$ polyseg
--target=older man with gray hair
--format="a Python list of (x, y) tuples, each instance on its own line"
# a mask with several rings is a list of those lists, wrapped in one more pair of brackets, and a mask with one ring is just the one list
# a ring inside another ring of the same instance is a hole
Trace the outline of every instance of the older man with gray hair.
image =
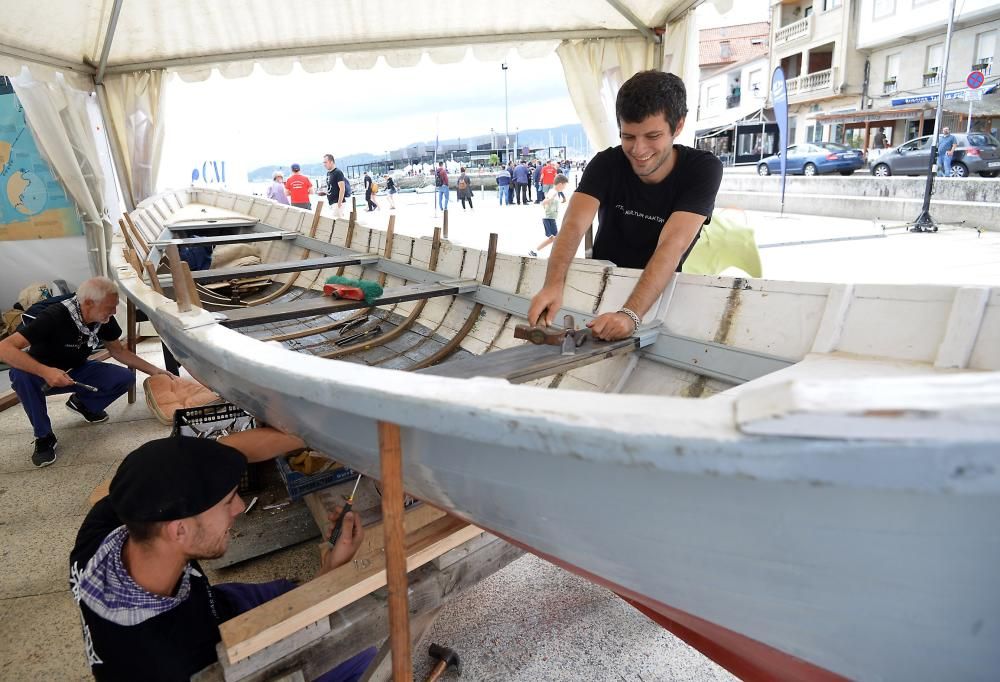
[[(113, 315), (119, 303), (116, 285), (107, 277), (95, 277), (84, 282), (73, 297), (51, 304), (21, 330), (0, 341), (0, 360), (11, 366), (10, 376), (12, 385), (33, 427), (35, 439), (32, 461), (37, 468), (47, 466), (56, 460), (56, 439), (47, 413), (46, 394), (72, 393), (65, 405), (93, 425), (107, 420), (106, 407), (128, 391), (135, 381), (128, 367), (150, 374), (170, 374), (141, 359), (118, 341), (122, 331)], [(127, 367), (88, 360), (102, 343), (114, 358)]]

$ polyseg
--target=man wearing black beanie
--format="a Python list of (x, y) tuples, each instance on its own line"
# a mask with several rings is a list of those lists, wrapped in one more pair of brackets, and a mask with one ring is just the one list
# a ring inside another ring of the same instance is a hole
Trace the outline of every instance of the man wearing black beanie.
[[(246, 508), (236, 489), (248, 461), (241, 450), (209, 439), (173, 437), (147, 442), (125, 458), (111, 482), (109, 495), (97, 503), (83, 522), (70, 557), (72, 591), (81, 611), (85, 646), (93, 674), (97, 680), (184, 680), (216, 661), (216, 644), (221, 640), (219, 624), (292, 588), (290, 581), (276, 581), (259, 585), (229, 584), (210, 586), (197, 560), (219, 558), (226, 552), (232, 520)], [(361, 544), (363, 532), (359, 517), (348, 511), (338, 544), (323, 556), (320, 574), (349, 562)], [(358, 680), (376, 653), (373, 647), (349, 659), (320, 678), (326, 682)], [(262, 453), (248, 449), (246, 455), (256, 460)]]

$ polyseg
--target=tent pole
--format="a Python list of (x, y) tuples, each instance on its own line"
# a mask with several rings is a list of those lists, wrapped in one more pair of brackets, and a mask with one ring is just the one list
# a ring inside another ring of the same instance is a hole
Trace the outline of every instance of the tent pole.
[(104, 74), (107, 66), (107, 62), (115, 33), (119, 17), (123, 2), (123, 0), (115, 0), (113, 5), (103, 45), (97, 72), (95, 76), (95, 84), (99, 85), (103, 84)]

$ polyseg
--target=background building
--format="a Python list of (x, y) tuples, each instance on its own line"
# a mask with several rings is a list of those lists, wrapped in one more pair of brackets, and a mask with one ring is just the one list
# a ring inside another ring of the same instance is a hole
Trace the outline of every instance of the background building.
[(696, 147), (715, 152), (725, 163), (752, 163), (760, 158), (762, 126), (773, 135), (776, 129), (770, 111), (765, 109), (769, 87), (768, 49), (769, 25), (766, 21), (700, 30), (699, 35), (699, 64), (700, 70), (699, 93), (696, 127)]

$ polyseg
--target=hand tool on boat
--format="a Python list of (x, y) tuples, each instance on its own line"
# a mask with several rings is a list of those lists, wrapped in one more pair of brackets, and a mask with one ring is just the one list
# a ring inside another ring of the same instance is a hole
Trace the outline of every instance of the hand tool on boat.
[(359, 280), (337, 276), (332, 276), (327, 279), (323, 289), (325, 295), (343, 299), (364, 301), (371, 303), (382, 295), (384, 289), (376, 282), (365, 280)]
[(359, 474), (351, 494), (347, 499), (340, 515), (334, 526), (328, 539), (328, 543), (332, 546), (336, 543), (342, 533), (343, 523), (347, 513), (351, 511), (353, 500), (362, 476)]
[[(96, 393), (100, 390), (96, 387), (80, 382), (74, 381), (72, 385), (80, 389), (93, 393)], [(42, 393), (47, 393), (53, 389), (46, 383), (44, 383), (41, 388)]]
[(515, 338), (527, 340), (536, 345), (561, 345), (562, 355), (574, 355), (576, 351), (587, 339), (590, 335), (590, 330), (585, 328), (579, 330), (575, 326), (575, 318), (571, 315), (565, 315), (563, 328), (553, 326), (537, 325), (532, 326), (521, 324), (516, 326), (514, 333)]
[(450, 648), (433, 643), (429, 646), (429, 655), (438, 661), (425, 682), (434, 682), (450, 667), (454, 667), (459, 675), (461, 675), (461, 662), (457, 652)]

